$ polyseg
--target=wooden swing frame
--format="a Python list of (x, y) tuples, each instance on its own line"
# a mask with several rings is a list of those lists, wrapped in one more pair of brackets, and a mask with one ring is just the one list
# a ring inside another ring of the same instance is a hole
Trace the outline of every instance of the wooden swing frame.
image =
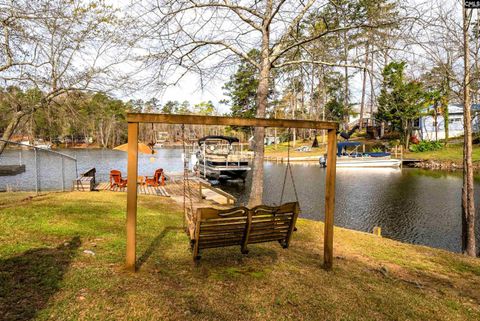
[[(325, 193), (324, 251), (323, 267), (327, 270), (332, 269), (333, 259), (333, 237), (335, 202), (336, 158), (337, 135), (338, 123), (327, 121), (295, 120), (285, 119), (250, 118), (225, 117), (217, 116), (182, 115), (143, 113), (127, 113), (128, 129), (128, 157), (127, 178), (128, 182), (137, 182), (138, 172), (138, 141), (139, 123), (183, 124), (194, 125), (213, 125), (259, 127), (296, 128), (323, 130), (327, 130), (328, 134), (327, 155), (327, 161)], [(135, 272), (136, 268), (136, 239), (137, 217), (137, 184), (127, 184), (126, 247), (126, 269)]]

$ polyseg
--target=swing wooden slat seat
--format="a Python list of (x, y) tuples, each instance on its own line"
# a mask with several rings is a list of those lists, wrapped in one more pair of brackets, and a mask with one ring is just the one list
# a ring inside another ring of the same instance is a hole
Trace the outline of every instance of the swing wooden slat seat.
[(248, 244), (277, 241), (285, 248), (288, 248), (298, 215), (299, 211), (298, 201), (277, 206), (271, 206), (261, 205), (251, 209), (244, 207), (235, 207), (230, 209), (198, 208), (195, 214), (187, 217), (187, 225), (188, 233), (190, 237), (194, 260), (200, 260), (200, 251), (207, 248), (211, 248), (233, 246), (237, 245), (241, 247), (241, 252), (245, 254), (248, 253)]
[(247, 244), (275, 241), (278, 240), (283, 248), (288, 248), (298, 215), (299, 211), (299, 206), (298, 202), (290, 202), (277, 207), (262, 205), (256, 207), (251, 210), (251, 216), (250, 229), (248, 237)]

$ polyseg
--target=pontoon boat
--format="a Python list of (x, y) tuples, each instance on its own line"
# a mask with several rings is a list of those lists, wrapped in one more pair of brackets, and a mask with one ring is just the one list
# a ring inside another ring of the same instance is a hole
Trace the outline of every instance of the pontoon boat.
[[(401, 164), (401, 160), (391, 158), (391, 154), (387, 152), (359, 152), (358, 150), (363, 144), (359, 142), (349, 141), (346, 141), (337, 143), (337, 158), (336, 167), (399, 167)], [(320, 166), (327, 166), (327, 160), (326, 156), (322, 156), (319, 160)]]

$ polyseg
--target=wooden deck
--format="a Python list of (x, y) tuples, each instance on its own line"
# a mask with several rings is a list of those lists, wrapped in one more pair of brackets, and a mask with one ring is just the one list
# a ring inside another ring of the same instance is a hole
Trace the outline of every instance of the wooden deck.
[[(167, 192), (165, 188), (161, 186), (157, 187), (148, 186), (144, 185), (139, 185), (138, 188), (138, 192), (139, 194), (150, 195), (162, 196), (166, 197), (170, 197), (169, 193)], [(97, 190), (105, 191), (120, 192), (126, 192), (127, 188), (126, 187), (120, 188), (116, 186), (111, 189), (110, 187), (110, 183), (108, 182), (102, 182), (98, 184), (97, 184), (95, 188)]]
[[(192, 203), (194, 208), (202, 206), (221, 205), (226, 205), (234, 203), (235, 197), (225, 192), (213, 187), (206, 181), (200, 178), (194, 177), (190, 177), (184, 187), (183, 176), (177, 175), (173, 176), (169, 176), (164, 186), (155, 187), (144, 185), (138, 185), (138, 194), (149, 195), (164, 197), (170, 197), (179, 204), (183, 204), (184, 200), (184, 194), (186, 194), (186, 198), (187, 206), (190, 207), (190, 202)], [(95, 189), (101, 191), (122, 192), (126, 192), (127, 188), (114, 187), (110, 189), (110, 182), (102, 182), (96, 185)]]

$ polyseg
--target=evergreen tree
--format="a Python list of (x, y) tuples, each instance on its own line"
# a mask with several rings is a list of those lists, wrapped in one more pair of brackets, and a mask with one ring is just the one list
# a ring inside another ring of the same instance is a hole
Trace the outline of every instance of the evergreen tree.
[(391, 124), (392, 129), (400, 132), (404, 146), (408, 149), (409, 139), (412, 133), (413, 121), (419, 117), (422, 109), (426, 106), (425, 93), (421, 82), (415, 81), (408, 81), (405, 76), (404, 71), (406, 66), (406, 62), (391, 62), (383, 69), (383, 82), (381, 92), (378, 101), (378, 112), (376, 116), (378, 120), (386, 122)]
[[(231, 76), (229, 81), (224, 85), (225, 95), (231, 99), (222, 101), (221, 103), (230, 104), (231, 111), (231, 115), (237, 117), (254, 118), (257, 111), (257, 105), (256, 96), (258, 85), (258, 69), (245, 59), (242, 59), (236, 72)], [(253, 49), (248, 54), (251, 59), (258, 60), (259, 54), (259, 50)]]

